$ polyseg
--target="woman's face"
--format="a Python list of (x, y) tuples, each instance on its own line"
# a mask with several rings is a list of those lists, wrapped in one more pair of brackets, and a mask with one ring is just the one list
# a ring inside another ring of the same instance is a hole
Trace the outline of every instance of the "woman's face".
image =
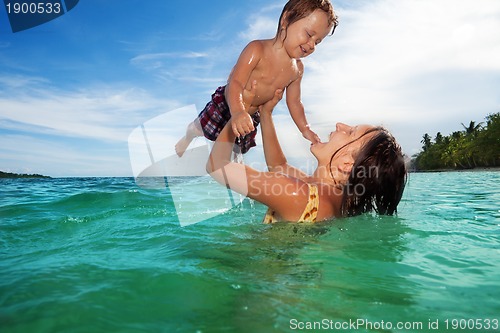
[[(336, 123), (336, 130), (330, 133), (329, 137), (327, 142), (315, 143), (311, 145), (311, 153), (320, 161), (324, 160), (329, 163), (331, 160), (333, 164), (337, 160), (344, 160), (346, 156), (355, 159), (358, 153), (364, 145), (377, 131), (374, 131), (365, 135), (369, 131), (374, 129), (376, 127), (369, 125), (350, 126), (342, 123)], [(332, 161), (332, 155), (337, 152), (334, 157)]]

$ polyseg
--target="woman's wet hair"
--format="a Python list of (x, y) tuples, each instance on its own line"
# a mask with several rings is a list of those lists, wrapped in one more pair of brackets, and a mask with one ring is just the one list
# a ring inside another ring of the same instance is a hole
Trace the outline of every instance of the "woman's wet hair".
[(328, 17), (328, 24), (333, 27), (331, 34), (332, 36), (338, 24), (338, 18), (334, 11), (333, 7), (329, 0), (291, 0), (286, 3), (283, 9), (279, 19), (278, 24), (277, 35), (279, 35), (283, 23), (287, 27), (297, 21), (308, 16), (310, 14), (317, 9), (324, 11)]
[(341, 207), (341, 212), (342, 216), (354, 216), (374, 211), (379, 214), (384, 215), (392, 215), (397, 213), (397, 206), (401, 199), (407, 179), (407, 172), (405, 163), (401, 148), (397, 143), (392, 135), (386, 130), (380, 127), (369, 131), (363, 135), (375, 130), (376, 132), (360, 151), (356, 158), (347, 182), (343, 188), (343, 195)]

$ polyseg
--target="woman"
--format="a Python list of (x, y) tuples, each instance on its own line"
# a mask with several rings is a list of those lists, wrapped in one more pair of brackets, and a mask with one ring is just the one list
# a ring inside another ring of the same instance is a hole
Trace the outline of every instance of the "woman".
[(271, 115), (273, 109), (282, 97), (282, 90), (277, 90), (273, 99), (260, 107), (260, 113), (264, 151), (268, 172), (262, 172), (245, 165), (233, 162), (231, 158), (235, 137), (229, 121), (219, 135), (211, 152), (207, 165), (207, 170), (214, 179), (236, 191), (262, 203), (269, 207), (264, 222), (269, 223), (280, 221), (306, 222), (315, 222), (330, 219), (334, 217), (353, 216), (372, 211), (382, 214), (389, 215), (395, 214), (406, 183), (406, 168), (401, 150), (392, 135), (382, 128), (366, 125), (352, 127), (338, 122), (335, 131), (330, 134), (328, 142), (320, 142), (312, 144), (310, 150), (317, 160), (318, 166), (311, 176), (287, 163), (278, 140)]

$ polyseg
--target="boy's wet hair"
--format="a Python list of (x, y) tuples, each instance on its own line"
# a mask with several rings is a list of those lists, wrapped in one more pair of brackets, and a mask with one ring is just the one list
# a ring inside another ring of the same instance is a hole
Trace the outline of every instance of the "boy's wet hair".
[[(328, 17), (328, 22), (329, 26), (332, 26), (332, 30), (331, 34), (333, 34), (338, 24), (338, 18), (334, 11), (333, 7), (329, 0), (289, 0), (284, 7), (279, 19), (277, 33), (279, 35), (283, 22), (287, 27), (297, 21), (308, 16), (310, 14), (317, 9), (324, 11)], [(286, 18), (285, 22), (281, 21)]]

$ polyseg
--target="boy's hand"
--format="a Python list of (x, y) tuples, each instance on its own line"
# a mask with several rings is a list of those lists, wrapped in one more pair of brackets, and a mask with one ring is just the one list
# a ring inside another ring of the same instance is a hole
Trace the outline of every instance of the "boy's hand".
[(259, 111), (262, 113), (267, 113), (265, 112), (271, 113), (280, 100), (282, 99), (284, 91), (283, 89), (277, 89), (274, 94), (273, 98), (264, 104), (259, 106)]
[(250, 133), (255, 129), (253, 123), (252, 119), (248, 112), (251, 107), (256, 94), (257, 82), (255, 79), (252, 83), (250, 90), (244, 89), (242, 93), (242, 100), (245, 111), (232, 114), (231, 121), (231, 127), (235, 136), (238, 137), (242, 137)]
[(303, 137), (312, 142), (313, 143), (317, 143), (321, 142), (321, 141), (318, 135), (308, 127), (302, 132)]
[(246, 111), (242, 111), (232, 115), (231, 120), (231, 127), (235, 136), (238, 137), (242, 137), (250, 133), (255, 129), (253, 123), (253, 121), (251, 117)]

